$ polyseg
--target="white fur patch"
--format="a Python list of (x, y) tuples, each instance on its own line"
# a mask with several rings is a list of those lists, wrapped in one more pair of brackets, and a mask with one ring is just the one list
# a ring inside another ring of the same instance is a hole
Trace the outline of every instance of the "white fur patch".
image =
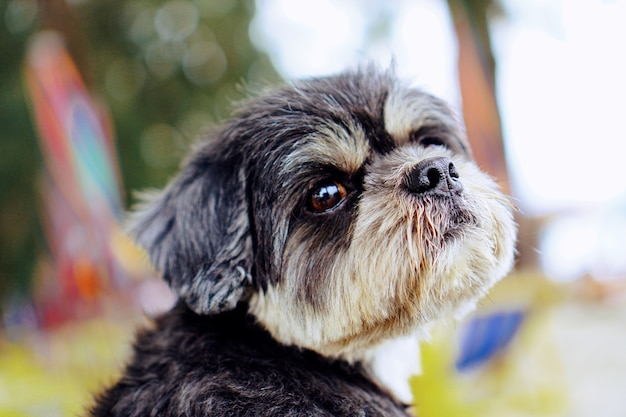
[(419, 346), (420, 337), (416, 334), (409, 334), (409, 335), (386, 341), (374, 350), (372, 359), (370, 363), (373, 371), (379, 381), (389, 388), (399, 400), (409, 404), (413, 402), (413, 396), (409, 382), (410, 377), (421, 373), (420, 347)]

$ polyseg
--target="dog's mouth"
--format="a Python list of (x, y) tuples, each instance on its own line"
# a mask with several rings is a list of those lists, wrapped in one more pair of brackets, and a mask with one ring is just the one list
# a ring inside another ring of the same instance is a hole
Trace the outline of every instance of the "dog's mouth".
[(443, 241), (446, 242), (461, 238), (464, 234), (468, 227), (477, 226), (477, 218), (467, 208), (456, 205), (449, 211), (447, 224), (442, 225), (443, 230), (442, 237)]
[(422, 236), (426, 238), (432, 243), (446, 244), (452, 241), (461, 239), (466, 235), (468, 228), (473, 227), (478, 225), (478, 218), (466, 205), (460, 196), (452, 196), (448, 197), (428, 197), (420, 198), (416, 204), (417, 210), (415, 219), (416, 223), (415, 227), (420, 231)]

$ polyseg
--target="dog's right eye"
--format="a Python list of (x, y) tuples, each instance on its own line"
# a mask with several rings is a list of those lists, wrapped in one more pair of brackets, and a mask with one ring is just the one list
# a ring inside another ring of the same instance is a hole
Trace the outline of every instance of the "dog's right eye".
[(321, 213), (330, 211), (339, 205), (344, 200), (348, 193), (345, 186), (338, 182), (330, 180), (326, 180), (314, 186), (308, 195), (307, 204), (308, 210), (315, 213)]

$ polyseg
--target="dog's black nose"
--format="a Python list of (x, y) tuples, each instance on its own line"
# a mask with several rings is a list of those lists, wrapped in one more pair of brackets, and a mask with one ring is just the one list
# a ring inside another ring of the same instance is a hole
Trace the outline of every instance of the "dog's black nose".
[(445, 157), (436, 157), (426, 159), (418, 163), (408, 175), (405, 179), (405, 185), (410, 192), (418, 194), (446, 194), (457, 193), (462, 190), (462, 186), (457, 169), (451, 160)]

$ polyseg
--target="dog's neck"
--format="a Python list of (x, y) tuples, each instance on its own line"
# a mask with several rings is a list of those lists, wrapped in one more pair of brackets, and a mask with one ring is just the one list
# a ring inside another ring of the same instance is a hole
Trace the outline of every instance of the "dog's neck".
[[(419, 340), (425, 340), (426, 336), (417, 332), (408, 335), (388, 340), (375, 347), (357, 351), (348, 356), (342, 356), (334, 358), (327, 357), (318, 353), (317, 354), (331, 361), (342, 361), (354, 366), (363, 366), (370, 371), (377, 381), (388, 390), (399, 400), (404, 403), (409, 404), (413, 403), (413, 396), (409, 383), (410, 376), (421, 374), (421, 366)], [(246, 301), (237, 307), (244, 310), (248, 309)], [(429, 333), (425, 329), (423, 333)], [(257, 321), (258, 326), (262, 327)]]
[[(349, 367), (367, 372), (384, 389), (392, 394), (398, 400), (406, 404), (412, 403), (412, 394), (408, 383), (409, 377), (420, 372), (419, 348), (418, 335), (410, 335), (390, 340), (374, 348), (369, 349), (349, 358), (330, 358), (313, 351), (295, 346), (286, 346), (272, 338), (269, 334), (248, 311), (248, 306), (245, 301), (239, 303), (234, 310), (207, 317), (209, 321), (220, 324), (226, 331), (231, 332), (241, 331), (247, 333), (251, 337), (257, 338), (260, 345), (275, 344), (288, 350), (292, 348), (303, 353), (308, 357), (318, 356), (321, 363), (336, 364), (341, 368)], [(184, 322), (202, 328), (206, 320), (191, 311), (183, 302), (179, 301), (171, 313), (186, 316)]]

